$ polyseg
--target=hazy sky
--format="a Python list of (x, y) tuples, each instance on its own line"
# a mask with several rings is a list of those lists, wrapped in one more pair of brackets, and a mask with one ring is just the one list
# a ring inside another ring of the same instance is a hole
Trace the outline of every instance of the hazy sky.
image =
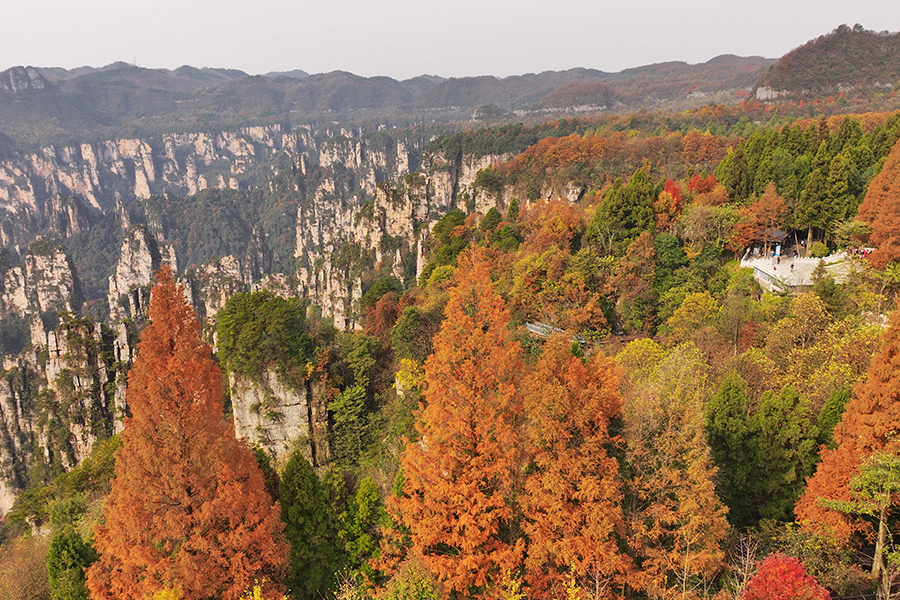
[(4, 25), (0, 40), (0, 69), (21, 65), (75, 67), (86, 65), (98, 67), (120, 60), (152, 68), (175, 68), (182, 65), (237, 68), (252, 74), (299, 69), (312, 73), (344, 70), (365, 76), (384, 75), (402, 79), (425, 73), (444, 76), (491, 75), (499, 76), (581, 67), (610, 71), (670, 60), (702, 63), (720, 54), (759, 55), (775, 58), (839, 25), (860, 23), (869, 30), (900, 31), (900, 10), (896, 0), (745, 0), (741, 1), (681, 0), (522, 0), (512, 1), (478, 0), (156, 0), (13, 0), (4, 7)]

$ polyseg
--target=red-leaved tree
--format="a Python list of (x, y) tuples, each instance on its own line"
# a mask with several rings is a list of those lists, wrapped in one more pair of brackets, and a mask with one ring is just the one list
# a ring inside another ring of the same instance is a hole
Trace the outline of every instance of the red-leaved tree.
[(200, 340), (200, 326), (180, 287), (176, 285), (169, 270), (164, 266), (152, 291), (149, 313), (151, 323), (143, 330), (135, 364), (129, 373), (127, 399), (133, 417), (126, 419), (111, 491), (105, 502), (103, 523), (95, 529), (95, 546), (101, 557), (87, 572), (87, 585), (94, 600), (144, 600), (161, 591), (174, 591), (184, 600), (215, 598), (235, 600), (257, 580), (265, 580), (266, 592), (280, 591), (277, 584), (288, 554), (278, 510), (265, 490), (262, 475), (249, 448), (235, 438), (232, 425), (224, 418), (222, 377), (208, 346)]
[(777, 554), (773, 554), (759, 563), (757, 574), (752, 578), (741, 596), (741, 600), (832, 600), (829, 592), (819, 584), (815, 578), (808, 574), (800, 561), (795, 558)]

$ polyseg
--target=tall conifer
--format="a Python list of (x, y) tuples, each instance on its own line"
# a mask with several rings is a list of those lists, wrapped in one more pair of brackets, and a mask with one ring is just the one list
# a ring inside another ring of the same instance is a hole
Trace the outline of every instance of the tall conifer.
[(273, 589), (286, 559), (287, 547), (283, 540), (279, 511), (264, 489), (263, 478), (248, 447), (234, 438), (233, 428), (223, 415), (222, 377), (207, 345), (200, 340), (200, 325), (170, 271), (164, 267), (153, 289), (149, 314), (151, 322), (143, 331), (137, 357), (129, 376), (127, 399), (133, 417), (126, 419), (112, 487), (104, 507), (104, 522), (95, 529), (95, 544), (101, 558), (87, 571), (87, 585), (95, 600), (143, 600), (162, 590), (179, 590), (183, 600), (218, 599), (235, 600), (257, 580), (267, 579), (266, 585)]
[(299, 449), (295, 450), (286, 466), (280, 484), (280, 496), (283, 513), (282, 517), (286, 524), (285, 533), (291, 545), (287, 582), (294, 600), (315, 600), (331, 593), (336, 588), (336, 576), (343, 562), (338, 542), (337, 523), (333, 509), (329, 505), (326, 491), (312, 466)]
[(893, 147), (881, 171), (868, 186), (865, 197), (859, 208), (859, 218), (869, 224), (871, 228), (870, 242), (879, 248), (871, 254), (871, 262), (881, 269), (889, 263), (900, 260), (900, 201), (900, 139)]
[(623, 494), (619, 479), (619, 464), (614, 453), (622, 449), (622, 440), (614, 432), (621, 418), (622, 402), (618, 392), (618, 364), (600, 353), (584, 361), (570, 353), (571, 343), (565, 336), (555, 335), (545, 346), (540, 360), (526, 377), (523, 385), (527, 418), (525, 429), (531, 462), (521, 501), (525, 518), (523, 528), (529, 540), (525, 568), (531, 598), (557, 598), (574, 576), (585, 588), (621, 588), (630, 562), (618, 545), (624, 531), (622, 508)]
[(405, 481), (403, 493), (392, 498), (392, 509), (409, 529), (413, 556), (418, 555), (448, 590), (462, 597), (490, 597), (490, 591), (505, 571), (515, 568), (521, 561), (523, 543), (515, 533), (514, 494), (520, 484), (521, 450), (520, 427), (522, 401), (517, 386), (522, 366), (520, 345), (510, 340), (508, 328), (509, 313), (502, 299), (494, 293), (486, 259), (470, 254), (461, 256), (441, 330), (434, 340), (434, 353), (425, 364), (425, 398), (416, 427), (422, 439), (417, 443), (409, 443), (401, 459)]

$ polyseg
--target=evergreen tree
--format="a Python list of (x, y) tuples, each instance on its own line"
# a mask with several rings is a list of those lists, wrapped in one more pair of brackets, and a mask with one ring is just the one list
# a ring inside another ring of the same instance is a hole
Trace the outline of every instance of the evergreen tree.
[(846, 389), (840, 389), (832, 393), (826, 401), (819, 413), (817, 421), (818, 438), (817, 443), (834, 450), (835, 446), (833, 436), (833, 432), (835, 428), (840, 421), (846, 405), (850, 398), (850, 392)]
[(85, 542), (75, 528), (70, 525), (61, 528), (52, 538), (46, 559), (51, 600), (87, 600), (84, 571), (97, 559), (97, 554), (91, 546)]
[(729, 520), (735, 527), (754, 527), (763, 519), (792, 521), (792, 509), (815, 463), (817, 429), (811, 424), (808, 400), (787, 387), (777, 394), (770, 391), (764, 394), (752, 414), (744, 383), (735, 373), (724, 378), (719, 390), (708, 403), (705, 410), (707, 434), (714, 460), (719, 469), (718, 487), (721, 498), (729, 508)]
[(816, 459), (816, 439), (818, 431), (811, 423), (808, 400), (789, 387), (776, 394), (772, 390), (763, 395), (752, 419), (753, 442), (750, 447), (752, 471), (747, 493), (754, 505), (753, 520), (768, 519), (784, 521), (793, 521), (792, 509), (802, 491), (806, 478), (812, 474)]
[(837, 223), (855, 214), (857, 206), (857, 200), (851, 189), (852, 178), (855, 167), (848, 152), (842, 152), (833, 158), (828, 169), (827, 188), (827, 205), (829, 209), (827, 228), (832, 233)]
[(94, 600), (143, 600), (165, 590), (179, 590), (183, 600), (216, 598), (235, 600), (257, 580), (265, 579), (267, 588), (275, 590), (287, 555), (278, 508), (265, 490), (262, 476), (249, 447), (235, 439), (232, 425), (223, 416), (222, 376), (207, 346), (200, 339), (200, 325), (168, 268), (162, 269), (153, 288), (149, 314), (151, 323), (143, 330), (137, 356), (129, 375), (127, 399), (133, 416), (125, 420), (121, 447), (116, 454), (115, 478), (104, 506), (104, 522), (95, 528), (95, 546), (101, 558), (87, 571), (87, 585)]
[(632, 176), (628, 184), (623, 186), (619, 181), (607, 191), (587, 231), (588, 244), (603, 246), (602, 237), (607, 236), (616, 243), (627, 244), (643, 232), (652, 232), (655, 225), (655, 217), (653, 213), (653, 204), (657, 197), (656, 188), (646, 168), (639, 168)]
[(704, 411), (707, 436), (712, 458), (718, 469), (717, 486), (720, 497), (729, 509), (728, 519), (734, 526), (741, 527), (753, 524), (753, 510), (746, 492), (751, 477), (752, 469), (747, 455), (754, 435), (750, 423), (750, 405), (744, 383), (737, 374), (732, 373), (723, 380), (717, 392), (708, 402)]
[(318, 476), (300, 450), (295, 450), (288, 461), (280, 482), (279, 491), (286, 537), (290, 545), (290, 563), (286, 582), (295, 600), (317, 600), (331, 595), (336, 587), (336, 575), (343, 566), (343, 557), (340, 551), (337, 527), (334, 511)]
[(793, 216), (794, 227), (807, 227), (807, 249), (812, 245), (814, 228), (825, 228), (832, 212), (829, 204), (827, 179), (828, 177), (827, 168), (818, 168), (813, 170), (801, 195), (800, 202)]
[(339, 534), (346, 554), (347, 565), (355, 574), (359, 574), (371, 582), (378, 574), (372, 565), (379, 557), (379, 528), (385, 522), (386, 514), (377, 486), (370, 477), (361, 481), (355, 494), (349, 499), (347, 509), (341, 516), (341, 529)]

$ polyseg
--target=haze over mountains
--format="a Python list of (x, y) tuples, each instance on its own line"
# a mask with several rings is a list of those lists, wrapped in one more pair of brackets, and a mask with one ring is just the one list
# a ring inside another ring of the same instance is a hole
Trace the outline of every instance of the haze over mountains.
[(489, 121), (505, 117), (546, 119), (549, 114), (619, 111), (733, 101), (737, 94), (748, 92), (773, 59), (725, 55), (699, 65), (669, 62), (612, 73), (582, 68), (498, 78), (488, 76), (445, 79), (427, 74), (400, 82), (384, 76), (367, 78), (340, 71), (311, 75), (299, 70), (254, 77), (238, 70), (183, 67), (173, 70), (143, 68), (120, 62), (98, 69), (86, 67), (75, 69), (15, 67), (0, 73), (0, 130), (20, 144), (29, 145), (129, 135), (142, 135), (280, 123), (300, 124), (318, 120), (374, 120), (387, 125), (407, 126), (420, 123), (468, 121), (474, 117)]
[(700, 64), (671, 61), (611, 73), (588, 68), (532, 73), (501, 78), (486, 76), (454, 78), (426, 75), (400, 81), (387, 77), (363, 77), (342, 71), (310, 75), (301, 69), (253, 76), (236, 69), (183, 66), (173, 70), (144, 68), (119, 61), (101, 68), (13, 67), (0, 73), (0, 152), (55, 144), (200, 131), (214, 131), (256, 125), (294, 126), (322, 122), (351, 123), (365, 127), (400, 127), (436, 123), (471, 123), (494, 124), (516, 121), (532, 123), (560, 116), (647, 110), (682, 110), (713, 103), (734, 104), (754, 94), (765, 100), (780, 95), (840, 93), (852, 89), (888, 89), (900, 80), (900, 35), (843, 25), (826, 35), (806, 43), (779, 59), (722, 55)]

